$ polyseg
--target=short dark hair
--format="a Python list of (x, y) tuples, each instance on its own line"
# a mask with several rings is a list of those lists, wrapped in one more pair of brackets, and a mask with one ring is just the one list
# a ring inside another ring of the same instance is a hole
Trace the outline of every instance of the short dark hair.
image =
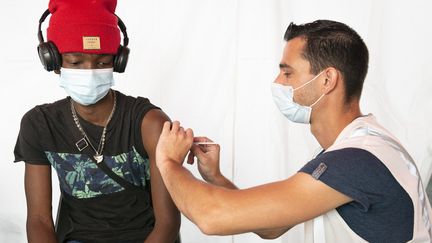
[(299, 37), (304, 38), (306, 42), (302, 55), (311, 64), (310, 73), (316, 74), (328, 67), (334, 67), (342, 73), (345, 86), (345, 102), (348, 103), (354, 98), (360, 98), (365, 77), (367, 73), (369, 56), (367, 47), (361, 37), (351, 28), (345, 24), (339, 22), (328, 20), (318, 20), (313, 22), (300, 25), (290, 23), (284, 36), (286, 41)]

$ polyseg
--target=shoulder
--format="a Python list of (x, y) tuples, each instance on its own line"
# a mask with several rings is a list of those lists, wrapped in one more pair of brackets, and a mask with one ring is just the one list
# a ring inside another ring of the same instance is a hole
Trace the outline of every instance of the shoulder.
[(371, 204), (371, 197), (375, 196), (381, 200), (393, 198), (393, 195), (399, 195), (403, 190), (400, 185), (383, 162), (370, 152), (366, 150), (358, 148), (345, 148), (323, 153), (306, 164), (300, 171), (309, 174), (315, 179), (321, 181), (340, 192), (348, 196), (361, 205), (361, 208), (366, 212)]
[(164, 124), (162, 123), (169, 119), (165, 113), (157, 106), (150, 102), (149, 98), (139, 96), (137, 97), (126, 95), (118, 91), (115, 91), (117, 96), (124, 101), (126, 107), (130, 107), (134, 110), (139, 111), (140, 114), (143, 115), (142, 124), (147, 126), (150, 125), (154, 125), (160, 123)]
[(169, 121), (168, 117), (163, 111), (156, 109), (152, 109), (146, 113), (142, 121), (141, 126), (141, 136), (143, 144), (145, 150), (151, 153), (152, 151), (154, 152), (165, 121)]
[(141, 118), (137, 120), (141, 121), (141, 126), (148, 126), (155, 125), (159, 123), (163, 123), (165, 121), (169, 119), (165, 113), (157, 106), (151, 103), (149, 99), (141, 96), (135, 97), (124, 94), (118, 91), (115, 91), (118, 97), (122, 102), (127, 109), (131, 109), (132, 113), (136, 115), (136, 116)]
[(149, 106), (158, 107), (153, 104), (152, 104), (148, 98), (139, 96), (135, 97), (133, 96), (127, 95), (119, 91), (113, 90), (115, 91), (118, 98), (119, 99), (124, 100), (127, 106), (134, 107), (145, 106)]
[(68, 100), (66, 97), (65, 99), (59, 100), (52, 103), (49, 103), (38, 105), (34, 107), (25, 113), (22, 118), (21, 123), (24, 125), (29, 125), (34, 123), (39, 125), (45, 121), (49, 120), (50, 118), (55, 119), (59, 116), (59, 114), (64, 112), (66, 105), (67, 107)]
[(115, 91), (118, 98), (120, 104), (119, 107), (126, 113), (131, 115), (133, 119), (140, 123), (140, 125), (143, 121), (144, 116), (147, 116), (148, 111), (156, 110), (154, 109), (160, 110), (160, 108), (153, 104), (152, 104), (148, 98), (137, 96), (139, 97), (135, 97), (127, 95), (126, 95), (118, 91)]
[(329, 167), (329, 166), (343, 170), (349, 170), (354, 168), (358, 171), (359, 170), (370, 170), (378, 168), (386, 168), (382, 162), (374, 155), (370, 152), (364, 149), (358, 148), (345, 148), (336, 150), (325, 152), (319, 155), (304, 166), (301, 170), (309, 171), (314, 170), (316, 166), (320, 165)]
[(316, 180), (322, 176), (324, 180), (332, 181), (341, 180), (341, 181), (346, 180), (352, 183), (360, 182), (366, 180), (379, 182), (382, 181), (395, 180), (388, 169), (380, 159), (370, 152), (364, 149), (358, 148), (344, 148), (342, 149), (325, 152), (321, 154), (306, 164), (301, 170), (301, 171), (312, 175)]
[(147, 112), (144, 117), (141, 124), (142, 128), (142, 132), (146, 132), (157, 131), (159, 134), (162, 129), (164, 122), (170, 120), (169, 118), (162, 110), (158, 109), (152, 109)]

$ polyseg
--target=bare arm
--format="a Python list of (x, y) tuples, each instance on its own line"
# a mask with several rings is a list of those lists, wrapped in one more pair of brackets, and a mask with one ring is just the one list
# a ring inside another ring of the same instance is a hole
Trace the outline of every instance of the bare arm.
[[(256, 230), (252, 232), (256, 234), (259, 236), (264, 239), (273, 239), (277, 238), (293, 227), (291, 226), (287, 226), (289, 227), (284, 227), (272, 229), (262, 230)], [(229, 189), (238, 190), (238, 187), (233, 183), (221, 174), (220, 175), (220, 176), (212, 178), (211, 180), (205, 180), (208, 182), (214, 185), (215, 185)]]
[(194, 178), (190, 172), (180, 165), (192, 144), (193, 134), (191, 130), (184, 131), (177, 123), (173, 123), (172, 129), (166, 123), (162, 132), (157, 149), (157, 163), (163, 179), (175, 203), (182, 213), (197, 225), (206, 234), (228, 235), (249, 232), (264, 232), (285, 229), (318, 216), (350, 201), (351, 199), (305, 173), (298, 173), (289, 179), (242, 190), (233, 190), (205, 183)]
[[(220, 147), (217, 143), (213, 145), (192, 145), (191, 152), (188, 156), (188, 163), (193, 165), (194, 161), (194, 156), (196, 156), (198, 161), (197, 164), (199, 173), (205, 181), (214, 185), (226, 188), (227, 189), (233, 189), (235, 190), (239, 188), (232, 182), (223, 175), (220, 170)], [(266, 239), (274, 239), (280, 236), (290, 229), (292, 226), (279, 228), (252, 232), (263, 238)], [(206, 137), (195, 137), (193, 142), (213, 142), (212, 140)]]
[(144, 146), (149, 156), (150, 161), (151, 187), (153, 206), (156, 220), (154, 229), (146, 240), (146, 242), (171, 243), (177, 238), (180, 226), (180, 214), (173, 202), (162, 180), (160, 173), (155, 164), (155, 151), (157, 142), (164, 122), (170, 120), (161, 110), (150, 110), (143, 119), (141, 130)]
[(51, 175), (51, 167), (44, 165), (33, 165), (26, 162), (25, 169), (25, 190), (27, 202), (27, 221), (26, 225), (28, 242), (33, 243), (39, 242), (44, 243), (56, 242), (54, 227), (52, 216), (52, 207), (51, 202), (52, 198)]

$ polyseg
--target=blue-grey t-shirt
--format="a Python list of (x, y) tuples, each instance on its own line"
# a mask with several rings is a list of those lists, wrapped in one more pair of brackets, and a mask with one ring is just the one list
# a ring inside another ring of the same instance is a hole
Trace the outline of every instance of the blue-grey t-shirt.
[(356, 148), (346, 148), (322, 153), (305, 165), (300, 171), (309, 174), (334, 189), (350, 197), (353, 201), (335, 209), (354, 232), (368, 242), (406, 242), (412, 239), (413, 235), (414, 219), (414, 211), (412, 201), (407, 193), (396, 180), (384, 164), (376, 157), (371, 153), (365, 150)]

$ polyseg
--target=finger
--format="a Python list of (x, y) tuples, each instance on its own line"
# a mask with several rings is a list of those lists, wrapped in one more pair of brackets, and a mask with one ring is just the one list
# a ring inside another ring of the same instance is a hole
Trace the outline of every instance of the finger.
[(189, 152), (187, 160), (188, 165), (189, 164), (193, 164), (194, 162), (194, 154), (191, 152)]
[(207, 151), (218, 151), (219, 153), (220, 149), (220, 145), (218, 144), (206, 144), (208, 145), (203, 145), (205, 146)]
[(189, 141), (190, 139), (192, 143), (194, 138), (193, 130), (190, 128), (189, 127), (186, 131), (186, 137), (187, 137)]
[(183, 138), (185, 134), (184, 128), (183, 127), (179, 127), (178, 132), (177, 130), (177, 135), (181, 136)]
[(165, 123), (164, 121), (163, 128), (161, 134), (165, 134), (164, 135), (168, 133), (169, 133), (171, 125), (171, 122), (167, 121)]
[(179, 131), (180, 126), (180, 122), (179, 121), (175, 121), (172, 123), (171, 132), (173, 133), (177, 133), (178, 129)]
[(192, 145), (191, 150), (194, 155), (198, 158), (203, 157), (205, 153), (205, 151), (203, 151), (203, 148), (197, 145)]
[(206, 137), (194, 137), (194, 142), (213, 142), (212, 140)]

